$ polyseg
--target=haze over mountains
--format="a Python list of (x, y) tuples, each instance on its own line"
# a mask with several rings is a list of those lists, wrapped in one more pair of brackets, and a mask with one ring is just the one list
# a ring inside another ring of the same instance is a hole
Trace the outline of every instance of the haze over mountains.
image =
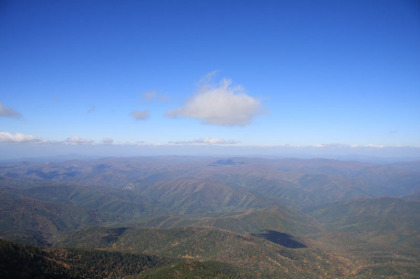
[[(420, 177), (419, 162), (385, 164), (321, 159), (214, 158), (210, 157), (138, 157), (134, 158), (109, 158), (94, 160), (78, 160), (59, 162), (13, 162), (0, 164), (0, 234), (3, 239), (43, 247), (60, 247), (66, 251), (71, 248), (86, 249), (95, 255), (101, 250), (158, 257), (161, 264), (149, 265), (145, 274), (144, 268), (118, 273), (133, 276), (151, 276), (181, 272), (205, 270), (211, 274), (220, 274), (221, 278), (251, 277), (254, 273), (267, 278), (281, 276), (295, 278), (308, 276), (343, 277), (398, 276), (411, 279), (419, 274), (420, 252)], [(50, 260), (63, 266), (72, 266), (71, 259), (63, 254), (60, 259)], [(38, 252), (52, 254), (48, 258), (58, 257), (55, 248), (43, 248)], [(174, 268), (162, 266), (177, 262)], [(102, 254), (97, 257), (109, 257)]]

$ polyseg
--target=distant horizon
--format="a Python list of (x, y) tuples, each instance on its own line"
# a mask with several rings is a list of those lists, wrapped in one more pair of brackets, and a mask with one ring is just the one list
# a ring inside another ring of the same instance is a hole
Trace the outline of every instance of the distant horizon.
[(38, 146), (36, 150), (30, 150), (24, 149), (14, 144), (9, 144), (9, 148), (4, 149), (4, 145), (0, 146), (0, 162), (33, 161), (56, 161), (79, 160), (92, 160), (110, 158), (162, 157), (189, 157), (240, 158), (260, 158), (283, 159), (327, 159), (345, 161), (353, 161), (379, 163), (387, 163), (413, 161), (420, 161), (420, 148), (400, 147), (384, 147), (378, 148), (335, 146), (316, 147), (312, 146), (295, 147), (287, 146), (282, 146), (266, 148), (260, 147), (234, 147), (234, 148), (223, 146), (177, 146), (176, 149), (172, 146), (126, 146), (122, 145), (106, 146), (56, 146), (57, 150), (52, 153), (50, 147), (46, 146)]

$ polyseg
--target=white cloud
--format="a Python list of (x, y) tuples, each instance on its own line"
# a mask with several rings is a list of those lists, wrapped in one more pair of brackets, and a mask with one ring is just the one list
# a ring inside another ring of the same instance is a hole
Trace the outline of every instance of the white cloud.
[(85, 139), (77, 136), (73, 136), (68, 138), (62, 143), (67, 144), (75, 145), (88, 144), (93, 144), (94, 142), (94, 141), (90, 139)]
[(9, 117), (21, 117), (21, 114), (18, 112), (4, 105), (0, 102), (0, 116)]
[(235, 126), (244, 126), (250, 124), (253, 119), (260, 114), (264, 113), (261, 107), (260, 101), (246, 94), (244, 89), (240, 86), (231, 86), (232, 81), (224, 79), (217, 85), (211, 85), (207, 80), (199, 85), (198, 93), (194, 96), (182, 107), (175, 109), (168, 110), (166, 116), (173, 118), (180, 116), (192, 118), (201, 119), (204, 124)]
[(149, 118), (149, 111), (147, 110), (141, 111), (135, 110), (131, 112), (131, 115), (137, 120), (145, 120)]
[(41, 143), (45, 141), (35, 136), (30, 135), (26, 135), (21, 133), (12, 134), (8, 132), (0, 132), (0, 142), (5, 143)]
[(205, 139), (200, 138), (198, 139), (194, 139), (191, 141), (185, 141), (171, 142), (169, 143), (180, 144), (236, 144), (240, 142), (233, 140), (226, 140), (219, 138), (203, 138)]

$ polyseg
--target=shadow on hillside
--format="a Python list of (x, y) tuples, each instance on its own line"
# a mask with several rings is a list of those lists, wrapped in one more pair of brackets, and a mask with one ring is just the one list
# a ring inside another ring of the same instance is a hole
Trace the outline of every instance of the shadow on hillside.
[(103, 240), (109, 243), (110, 242), (114, 242), (118, 240), (118, 238), (129, 228), (122, 227), (120, 228), (110, 228), (103, 232), (104, 233), (100, 236), (102, 240)]
[(291, 248), (295, 249), (300, 248), (306, 248), (308, 247), (304, 244), (295, 240), (292, 235), (275, 231), (273, 230), (266, 230), (266, 233), (258, 234), (252, 234), (253, 236), (263, 238), (269, 241), (283, 246), (287, 248)]

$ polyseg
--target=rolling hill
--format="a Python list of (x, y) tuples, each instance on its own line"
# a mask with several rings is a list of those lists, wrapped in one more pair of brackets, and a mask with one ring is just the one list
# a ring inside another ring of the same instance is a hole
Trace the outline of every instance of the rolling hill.
[(151, 268), (164, 266), (172, 261), (163, 258), (145, 254), (135, 254), (94, 250), (72, 249), (41, 249), (36, 247), (14, 243), (0, 239), (0, 278), (102, 278), (106, 277), (111, 278), (119, 278), (138, 274)]
[(89, 248), (99, 248), (114, 251), (163, 255), (173, 258), (186, 259), (197, 261), (214, 261), (232, 264), (236, 269), (241, 270), (246, 274), (255, 274), (260, 273), (264, 277), (273, 277), (284, 276), (296, 278), (304, 278), (314, 274), (322, 274), (326, 272), (330, 275), (342, 276), (353, 268), (333, 255), (326, 253), (315, 247), (310, 247), (302, 249), (293, 249), (256, 237), (242, 235), (223, 230), (204, 227), (187, 227), (175, 229), (114, 228), (95, 227), (78, 231), (59, 244), (64, 247)]
[[(53, 260), (42, 263), (54, 274), (76, 274), (65, 266), (71, 263), (82, 273), (84, 263), (76, 261), (83, 253), (87, 258), (98, 257), (109, 267), (116, 266), (108, 258), (108, 253), (117, 253), (112, 258), (147, 255), (166, 260), (139, 271), (132, 266), (122, 267), (117, 276), (132, 276), (136, 278), (157, 278), (163, 274), (169, 278), (175, 278), (180, 274), (187, 276), (218, 276), (222, 278), (253, 277), (257, 274), (264, 278), (352, 277), (359, 278), (385, 277), (413, 278), (420, 273), (420, 209), (418, 195), (420, 188), (419, 162), (380, 164), (319, 159), (306, 160), (294, 159), (185, 157), (169, 157), (108, 158), (96, 160), (77, 160), (62, 162), (17, 162), (0, 164), (0, 237), (12, 241), (44, 247), (38, 248), (26, 246)], [(102, 276), (108, 271), (89, 266), (92, 276)]]
[(420, 201), (408, 201), (403, 199), (386, 197), (387, 198), (365, 199), (350, 200), (343, 202), (338, 202), (320, 207), (305, 210), (306, 212), (323, 225), (329, 232), (341, 232), (348, 233), (362, 240), (372, 243), (389, 246), (412, 248), (420, 248)]

